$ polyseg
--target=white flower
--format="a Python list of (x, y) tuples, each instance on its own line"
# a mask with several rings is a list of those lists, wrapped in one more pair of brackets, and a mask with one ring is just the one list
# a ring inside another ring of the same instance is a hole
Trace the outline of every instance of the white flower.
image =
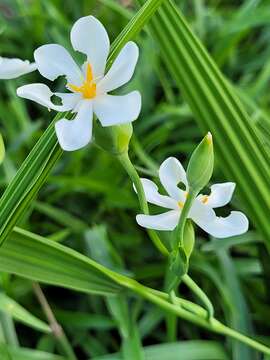
[(16, 58), (10, 58), (0, 57), (0, 79), (12, 79), (16, 78), (20, 76), (36, 70), (37, 68), (36, 64), (35, 63), (31, 63), (27, 60), (24, 61), (20, 59)]
[[(139, 91), (134, 91), (122, 96), (112, 96), (107, 93), (127, 83), (132, 77), (138, 58), (138, 46), (133, 42), (128, 42), (122, 49), (108, 72), (104, 75), (107, 57), (109, 53), (110, 43), (106, 30), (100, 22), (92, 16), (87, 16), (80, 19), (73, 25), (70, 36), (73, 49), (86, 55), (87, 59), (83, 66), (79, 67), (65, 48), (57, 44), (50, 44), (39, 47), (33, 54), (39, 71), (43, 76), (52, 81), (63, 74), (67, 80), (67, 88), (72, 93), (54, 93), (44, 84), (30, 84), (18, 88), (17, 95), (32, 100), (50, 109), (63, 112), (71, 110), (77, 114), (73, 120), (62, 119), (55, 124), (57, 137), (62, 148), (67, 151), (72, 151), (83, 147), (88, 144), (92, 136), (92, 123), (94, 112), (103, 126), (109, 126), (131, 122), (138, 117), (141, 107), (141, 97)], [(55, 105), (51, 100), (52, 94), (60, 97), (63, 105)]]
[[(159, 171), (159, 176), (161, 183), (166, 190), (169, 196), (159, 194), (157, 185), (148, 179), (141, 179), (147, 201), (154, 204), (171, 210), (158, 215), (137, 215), (136, 219), (138, 224), (146, 228), (160, 230), (174, 230), (178, 224), (182, 209), (184, 205), (189, 189), (185, 170), (181, 164), (176, 158), (170, 157), (161, 164)], [(235, 184), (231, 182), (226, 183), (216, 184), (211, 186), (211, 191), (210, 195), (198, 195), (193, 203), (188, 215), (188, 218), (192, 219), (198, 226), (211, 235), (218, 238), (223, 238), (242, 234), (248, 230), (248, 219), (242, 212), (236, 211), (232, 211), (228, 217), (217, 217), (213, 209), (223, 206), (230, 202), (235, 188)], [(184, 185), (185, 191), (178, 187), (179, 182)]]

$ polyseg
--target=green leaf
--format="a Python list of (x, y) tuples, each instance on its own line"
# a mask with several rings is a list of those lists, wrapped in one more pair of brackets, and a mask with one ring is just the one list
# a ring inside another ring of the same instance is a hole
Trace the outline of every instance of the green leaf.
[(14, 347), (8, 346), (5, 344), (0, 344), (0, 348), (1, 360), (54, 360), (65, 360), (65, 358), (61, 356), (56, 355), (41, 351), (24, 348)]
[(3, 139), (1, 133), (0, 136), (0, 165), (3, 161), (5, 156), (5, 147)]
[(199, 40), (192, 31), (184, 18), (172, 1), (168, 0), (162, 5), (157, 13), (151, 20), (151, 29), (160, 48), (163, 59), (169, 71), (193, 112), (198, 125), (205, 131), (211, 131), (218, 160), (217, 164), (224, 173), (227, 179), (236, 181), (239, 196), (250, 218), (262, 234), (267, 242), (270, 238), (270, 224), (268, 215), (270, 211), (270, 188), (269, 184), (270, 174), (269, 158), (252, 122), (234, 91), (219, 70), (216, 65)]
[[(196, 340), (192, 341), (185, 341), (177, 343), (171, 343), (149, 346), (143, 348), (145, 355), (145, 360), (165, 359), (168, 360), (200, 360), (204, 359), (211, 360), (227, 360), (229, 359), (224, 350), (222, 346), (218, 343), (214, 341), (207, 341)], [(121, 356), (118, 354), (111, 354), (105, 356), (97, 357), (92, 360), (122, 360)]]
[(111, 281), (98, 270), (98, 264), (86, 257), (71, 249), (43, 238), (27, 231), (16, 228), (11, 234), (8, 242), (4, 243), (0, 251), (0, 271), (16, 274), (30, 279), (49, 284), (66, 287), (94, 294), (107, 295), (111, 295), (119, 292), (120, 287)]
[(14, 319), (27, 325), (43, 332), (50, 333), (51, 331), (50, 327), (45, 323), (33, 315), (27, 310), (20, 305), (15, 301), (3, 293), (0, 293), (0, 310), (6, 313), (7, 313), (14, 318)]

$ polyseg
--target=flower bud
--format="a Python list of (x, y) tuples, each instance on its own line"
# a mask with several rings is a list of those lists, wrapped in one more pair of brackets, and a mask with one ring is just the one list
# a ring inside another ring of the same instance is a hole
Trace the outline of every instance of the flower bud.
[(95, 122), (94, 133), (94, 140), (97, 146), (98, 146), (105, 150), (114, 155), (119, 155), (123, 153), (128, 152), (129, 144), (133, 132), (133, 128), (131, 123), (124, 124), (107, 127), (103, 127), (97, 122)]
[(195, 239), (194, 228), (192, 222), (189, 220), (187, 220), (185, 224), (183, 240), (183, 247), (186, 255), (188, 259), (189, 259), (194, 247)]
[(213, 172), (214, 161), (214, 157), (212, 136), (209, 131), (207, 134), (193, 152), (188, 165), (187, 172), (187, 178), (189, 185), (190, 189), (197, 193), (208, 184)]

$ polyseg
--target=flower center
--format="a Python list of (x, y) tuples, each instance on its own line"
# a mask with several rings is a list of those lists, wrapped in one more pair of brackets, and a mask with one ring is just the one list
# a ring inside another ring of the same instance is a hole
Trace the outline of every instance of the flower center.
[[(177, 203), (179, 208), (182, 209), (184, 207), (185, 201), (184, 202), (182, 201), (178, 201)], [(185, 191), (184, 195), (187, 199), (188, 194), (188, 193), (189, 192)]]
[(201, 200), (203, 204), (207, 204), (209, 197), (210, 196), (204, 195)]
[(82, 94), (83, 98), (87, 99), (91, 99), (95, 97), (96, 95), (96, 83), (93, 82), (93, 75), (92, 68), (90, 64), (91, 63), (87, 63), (86, 75), (86, 79), (81, 86), (77, 86), (69, 83), (67, 85), (73, 92), (77, 92)]

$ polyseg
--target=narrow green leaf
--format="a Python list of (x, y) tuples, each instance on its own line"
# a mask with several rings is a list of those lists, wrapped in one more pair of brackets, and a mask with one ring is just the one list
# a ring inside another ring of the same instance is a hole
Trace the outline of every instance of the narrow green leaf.
[(5, 147), (3, 139), (1, 133), (0, 136), (0, 165), (3, 161), (5, 156)]
[(1, 360), (54, 360), (65, 360), (65, 358), (61, 356), (56, 355), (41, 351), (24, 348), (14, 347), (8, 346), (5, 344), (0, 344), (0, 348)]
[(27, 231), (16, 228), (11, 234), (10, 239), (3, 246), (0, 251), (0, 271), (16, 274), (39, 282), (66, 287), (90, 293), (104, 295), (111, 295), (119, 292), (120, 287), (111, 281), (98, 270), (98, 265), (90, 259), (78, 253), (71, 249), (43, 238)]
[(50, 333), (51, 331), (50, 327), (45, 323), (33, 315), (27, 310), (20, 305), (15, 301), (3, 293), (0, 293), (0, 310), (6, 313), (7, 313), (16, 320), (21, 322), (31, 327), (41, 331), (43, 332)]
[[(227, 360), (229, 359), (225, 352), (223, 348), (219, 343), (212, 341), (193, 340), (195, 341), (185, 341), (177, 343), (170, 343), (150, 346), (144, 347), (145, 360), (167, 359), (165, 360), (200, 360), (204, 359), (211, 360)], [(111, 354), (105, 356), (97, 357), (92, 360), (119, 360), (122, 358), (117, 354)]]

